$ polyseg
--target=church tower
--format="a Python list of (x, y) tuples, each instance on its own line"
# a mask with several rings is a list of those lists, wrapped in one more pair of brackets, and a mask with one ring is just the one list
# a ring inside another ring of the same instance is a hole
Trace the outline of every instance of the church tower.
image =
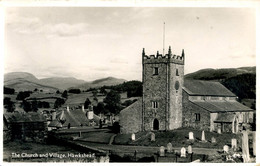
[(184, 50), (182, 50), (182, 55), (180, 56), (172, 54), (171, 47), (169, 47), (168, 54), (164, 55), (158, 53), (155, 55), (146, 56), (144, 48), (142, 54), (143, 75), (142, 76), (143, 86), (142, 109), (142, 130), (148, 131), (153, 130), (172, 130), (178, 128), (182, 126), (182, 91), (184, 75)]

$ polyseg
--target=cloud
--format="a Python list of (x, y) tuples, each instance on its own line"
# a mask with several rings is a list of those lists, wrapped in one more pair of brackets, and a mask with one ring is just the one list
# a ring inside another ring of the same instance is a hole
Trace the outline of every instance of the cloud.
[(6, 23), (7, 29), (11, 29), (16, 32), (22, 34), (30, 35), (35, 34), (43, 34), (47, 36), (62, 36), (60, 37), (69, 36), (77, 36), (86, 34), (87, 30), (88, 24), (84, 23), (79, 23), (73, 24), (63, 23), (49, 24), (51, 23), (45, 24), (43, 21), (36, 17), (24, 17), (12, 14), (11, 16), (8, 16), (7, 20), (6, 18)]

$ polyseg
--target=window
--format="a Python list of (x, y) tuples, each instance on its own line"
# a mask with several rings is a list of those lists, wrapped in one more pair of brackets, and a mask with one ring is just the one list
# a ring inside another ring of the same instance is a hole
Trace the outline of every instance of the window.
[(178, 69), (176, 69), (176, 76), (179, 76)]
[(154, 101), (152, 101), (152, 108), (158, 108), (158, 102)]
[(195, 113), (196, 119), (196, 121), (200, 121), (200, 114), (199, 113)]
[(154, 67), (153, 74), (154, 75), (158, 75), (158, 67)]

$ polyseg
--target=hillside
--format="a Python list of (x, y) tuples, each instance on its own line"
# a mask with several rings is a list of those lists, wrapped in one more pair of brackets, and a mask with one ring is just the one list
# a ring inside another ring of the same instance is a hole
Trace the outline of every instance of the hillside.
[(203, 69), (193, 73), (186, 74), (185, 77), (185, 78), (189, 79), (202, 80), (215, 80), (220, 81), (224, 79), (226, 79), (237, 76), (238, 75), (251, 73), (249, 74), (256, 74), (256, 67), (254, 66), (255, 67), (250, 67), (232, 68), (214, 69)]
[(45, 92), (56, 92), (58, 89), (63, 90), (70, 88), (79, 88), (83, 90), (86, 90), (90, 88), (94, 88), (98, 87), (116, 85), (120, 84), (126, 81), (127, 80), (110, 77), (104, 78), (96, 80), (95, 80), (91, 82), (87, 82), (83, 80), (77, 79), (73, 77), (53, 77), (41, 79), (36, 78), (33, 74), (24, 72), (11, 72), (13, 73), (8, 73), (4, 75), (4, 86), (15, 89), (17, 93), (19, 91), (24, 91), (28, 90), (32, 91), (37, 88), (37, 89), (42, 90)]
[(15, 89), (16, 92), (23, 91), (28, 91), (26, 90), (32, 91), (36, 89), (41, 90), (45, 92), (55, 92), (59, 89), (58, 88), (42, 84), (39, 79), (38, 79), (33, 75), (29, 73), (23, 72), (11, 72), (13, 73), (8, 73), (4, 75), (4, 86)]
[(50, 78), (46, 78), (38, 80), (42, 83), (42, 84), (50, 86), (59, 88), (60, 89), (67, 89), (71, 87), (80, 85), (81, 84), (85, 83), (85, 81), (84, 80), (80, 80), (73, 77), (52, 77)]
[(86, 90), (90, 88), (95, 88), (104, 86), (108, 86), (121, 84), (125, 82), (127, 80), (121, 79), (120, 79), (112, 77), (106, 77), (108, 78), (104, 78), (92, 81), (93, 82), (87, 82), (78, 86), (74, 87), (76, 88), (83, 89), (81, 90)]

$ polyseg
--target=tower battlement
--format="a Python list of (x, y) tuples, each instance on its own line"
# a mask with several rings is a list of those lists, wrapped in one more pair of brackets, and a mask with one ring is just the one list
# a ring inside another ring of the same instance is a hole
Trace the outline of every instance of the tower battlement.
[(171, 47), (169, 47), (168, 54), (163, 55), (158, 53), (160, 52), (158, 50), (156, 55), (147, 55), (146, 56), (145, 51), (143, 47), (143, 54), (142, 52), (143, 58), (143, 63), (175, 63), (184, 65), (184, 59), (185, 53), (184, 55), (184, 50), (182, 50), (182, 54), (180, 55), (178, 55), (172, 54), (171, 49)]

